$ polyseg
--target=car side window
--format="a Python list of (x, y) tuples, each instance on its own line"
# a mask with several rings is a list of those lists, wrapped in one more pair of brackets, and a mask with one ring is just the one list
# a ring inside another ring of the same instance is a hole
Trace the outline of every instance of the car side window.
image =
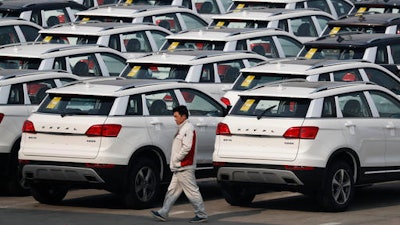
[(102, 73), (96, 58), (94, 54), (90, 54), (86, 55), (79, 55), (71, 56), (67, 59), (69, 64), (72, 68), (72, 73), (79, 76), (102, 76)]
[(142, 115), (143, 113), (142, 104), (142, 100), (141, 95), (132, 95), (134, 96), (130, 96), (127, 107), (126, 114), (127, 115)]
[(172, 14), (167, 14), (155, 16), (154, 17), (152, 22), (157, 25), (163, 27), (172, 32), (178, 32), (182, 30), (182, 29), (176, 16), (177, 15), (170, 13)]
[(113, 34), (115, 35), (111, 35), (109, 39), (108, 47), (109, 47), (118, 51), (121, 51), (121, 44), (120, 39), (118, 34)]
[(353, 93), (348, 93), (341, 95), (338, 96), (338, 100), (339, 104), (343, 117), (356, 117), (354, 118), (363, 117), (370, 117), (372, 116), (371, 112), (364, 95), (362, 92), (355, 92)]
[(201, 0), (195, 0), (195, 6), (197, 10), (198, 13), (203, 14), (220, 14), (220, 10), (219, 9), (216, 1), (214, 0), (205, 0), (207, 1)]
[(207, 116), (220, 117), (224, 116), (224, 108), (220, 106), (217, 102), (210, 97), (196, 90), (190, 89), (181, 89), (181, 92), (191, 116)]
[(400, 44), (391, 44), (390, 46), (391, 50), (391, 54), (393, 58), (394, 64), (400, 64)]
[(129, 33), (122, 34), (122, 38), (125, 48), (127, 52), (152, 52), (152, 49), (148, 39), (147, 36), (144, 31)]
[(219, 76), (222, 84), (223, 83), (233, 83), (239, 75), (240, 73), (240, 69), (243, 68), (244, 68), (244, 64), (241, 59), (237, 60), (227, 61), (221, 62), (217, 62), (217, 73)]
[(295, 39), (284, 36), (279, 35), (277, 37), (282, 48), (285, 54), (285, 57), (296, 57), (300, 51), (303, 46), (302, 43), (301, 43), (296, 40)]
[[(0, 28), (0, 45), (3, 45), (15, 43), (21, 42), (20, 41), (16, 32), (14, 28), (14, 26), (3, 26), (1, 27)], [(36, 34), (37, 36), (37, 31)]]
[(391, 96), (383, 92), (377, 91), (370, 91), (371, 96), (377, 109), (379, 113), (379, 116), (385, 118), (400, 118), (400, 103), (398, 100)]
[(330, 97), (326, 97), (324, 100), (321, 116), (323, 118), (328, 118), (337, 117), (336, 111), (335, 98), (331, 96)]
[(186, 25), (187, 29), (194, 29), (201, 28), (207, 26), (207, 23), (197, 18), (191, 14), (187, 13), (181, 13), (182, 18), (184, 22)]
[(53, 10), (43, 10), (42, 13), (44, 17), (45, 24), (42, 26), (47, 27), (51, 27), (55, 25), (60, 24), (71, 22), (65, 9), (57, 9)]
[[(36, 39), (38, 35), (39, 29), (34, 27), (23, 25), (21, 25), (20, 28), (22, 31), (25, 37), (26, 41), (30, 42), (31, 41), (35, 41), (35, 39)], [(1, 31), (0, 33), (2, 33)]]
[(332, 13), (329, 7), (327, 0), (311, 0), (307, 1), (308, 8), (314, 8), (319, 9), (330, 14), (332, 14)]
[(46, 95), (46, 90), (56, 87), (56, 85), (53, 79), (49, 79), (47, 80), (40, 80), (34, 81), (27, 83), (27, 90), (29, 98), (31, 102), (31, 104), (39, 104), (43, 99)]
[(67, 71), (67, 69), (65, 59), (64, 57), (58, 57), (54, 59), (53, 68), (54, 69), (59, 70), (63, 70)]
[(315, 27), (311, 19), (311, 17), (302, 17), (298, 18), (290, 19), (291, 29), (292, 30), (294, 35), (301, 37), (317, 37), (318, 35), (316, 31)]
[(24, 95), (23, 88), (22, 84), (13, 84), (15, 85), (11, 85), (10, 91), (8, 99), (7, 104), (24, 104)]
[(152, 37), (154, 40), (157, 46), (157, 50), (159, 50), (164, 43), (166, 39), (166, 35), (167, 36), (170, 34), (159, 31), (155, 30), (151, 30), (150, 32)]
[(108, 70), (110, 76), (118, 76), (125, 67), (126, 65), (126, 60), (119, 56), (107, 53), (100, 53), (101, 56)]
[(347, 2), (346, 2), (342, 0), (331, 0), (332, 3), (337, 13), (338, 17), (340, 17), (344, 15), (347, 15), (353, 6)]
[(260, 55), (265, 56), (269, 58), (277, 58), (279, 57), (274, 41), (272, 40), (272, 36), (268, 36), (268, 37), (257, 38), (251, 39), (249, 40), (249, 44), (248, 49)]
[(200, 83), (213, 83), (215, 80), (214, 67), (212, 63), (208, 64), (203, 65), (202, 71), (200, 77)]
[(149, 114), (151, 116), (169, 116), (173, 115), (172, 110), (175, 107), (179, 105), (179, 103), (177, 99), (173, 90), (168, 90), (164, 91), (156, 92), (149, 93), (145, 95), (146, 104), (148, 108)]
[(380, 64), (386, 64), (390, 63), (388, 61), (388, 54), (386, 46), (378, 46), (375, 60), (375, 63)]
[(361, 81), (362, 79), (358, 69), (348, 69), (350, 70), (345, 70), (333, 72), (334, 81)]
[(387, 74), (379, 70), (371, 68), (366, 68), (365, 71), (367, 76), (369, 80), (379, 85), (387, 88), (395, 93), (395, 94), (400, 95), (400, 82), (394, 78)]

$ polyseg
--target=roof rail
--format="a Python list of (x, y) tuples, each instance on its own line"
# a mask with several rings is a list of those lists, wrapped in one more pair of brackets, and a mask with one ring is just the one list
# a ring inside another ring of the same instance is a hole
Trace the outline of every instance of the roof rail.
[(127, 78), (116, 76), (118, 77), (114, 77), (115, 76), (111, 77), (91, 77), (87, 79), (72, 81), (73, 82), (69, 82), (63, 85), (62, 87), (71, 86), (77, 84), (89, 84), (93, 82), (109, 80), (124, 80)]
[(327, 90), (343, 87), (352, 86), (356, 84), (374, 85), (375, 85), (375, 83), (368, 81), (354, 81), (350, 82), (327, 82), (331, 84), (321, 87), (320, 87), (311, 92), (312, 93), (316, 93)]
[(166, 82), (164, 83), (172, 82), (183, 83), (187, 83), (186, 81), (180, 80), (169, 80), (171, 79), (166, 80), (150, 79), (145, 79), (141, 80), (136, 80), (136, 82), (133, 82), (121, 87), (121, 88), (115, 91), (116, 92), (125, 90), (138, 87), (142, 87), (151, 86), (155, 84), (156, 83), (161, 83)]
[(275, 81), (262, 84), (258, 85), (257, 85), (251, 89), (253, 90), (268, 86), (272, 86), (278, 84), (286, 83), (291, 82), (309, 82), (305, 79), (301, 78), (295, 78), (291, 79), (287, 79)]
[(351, 31), (349, 32), (344, 32), (332, 34), (327, 34), (317, 38), (316, 40), (320, 40), (325, 39), (329, 37), (338, 37), (344, 35), (360, 34), (365, 34), (364, 32), (356, 31)]
[[(346, 60), (326, 60), (316, 64), (312, 66), (308, 69), (307, 70), (315, 69), (320, 68), (327, 66), (339, 65), (344, 63), (359, 62), (366, 62), (370, 63), (372, 62), (362, 59), (350, 59)], [(307, 60), (306, 58), (302, 58), (302, 59)]]
[[(6, 75), (0, 77), (0, 80), (5, 80), (18, 77), (23, 77), (23, 76), (39, 74), (46, 72), (51, 72), (66, 73), (70, 73), (64, 70), (31, 70), (27, 71), (15, 70), (15, 73)], [(1, 75), (1, 70), (0, 73)]]

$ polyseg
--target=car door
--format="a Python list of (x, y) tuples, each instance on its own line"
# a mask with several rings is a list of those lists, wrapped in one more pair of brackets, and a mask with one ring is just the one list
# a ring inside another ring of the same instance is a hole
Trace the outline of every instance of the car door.
[(210, 167), (212, 164), (212, 155), (214, 148), (216, 125), (223, 119), (224, 115), (224, 107), (207, 95), (199, 91), (192, 89), (180, 89), (181, 94), (180, 99), (187, 107), (189, 111), (189, 119), (195, 127), (197, 134), (197, 161), (198, 167)]
[(369, 91), (370, 95), (379, 114), (379, 119), (382, 123), (382, 129), (385, 133), (386, 142), (385, 161), (386, 167), (400, 166), (400, 148), (399, 150), (400, 142), (400, 101), (393, 96), (383, 92), (375, 91)]
[(360, 161), (361, 167), (383, 167), (385, 164), (384, 154), (385, 150), (385, 135), (380, 121), (373, 117), (365, 96), (363, 92), (354, 92), (338, 95), (337, 97), (339, 116), (343, 118), (339, 120), (342, 127), (343, 135), (346, 138), (348, 147), (356, 151), (358, 154)]

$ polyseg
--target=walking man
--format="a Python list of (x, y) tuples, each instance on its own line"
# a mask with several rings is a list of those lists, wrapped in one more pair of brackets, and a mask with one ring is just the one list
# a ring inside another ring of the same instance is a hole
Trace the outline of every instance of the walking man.
[(173, 174), (172, 178), (161, 209), (157, 211), (151, 211), (152, 215), (157, 219), (162, 221), (166, 221), (171, 208), (183, 191), (191, 203), (194, 209), (195, 217), (188, 222), (196, 223), (208, 221), (202, 197), (196, 182), (195, 173), (196, 163), (195, 158), (196, 152), (196, 133), (192, 124), (187, 120), (189, 116), (186, 106), (178, 106), (173, 109), (173, 115), (175, 121), (179, 127), (173, 141), (170, 160), (170, 168)]

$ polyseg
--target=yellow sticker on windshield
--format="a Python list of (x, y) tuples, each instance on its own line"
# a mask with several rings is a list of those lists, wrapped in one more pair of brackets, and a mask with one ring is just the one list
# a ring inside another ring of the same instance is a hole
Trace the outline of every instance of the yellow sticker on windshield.
[(248, 76), (247, 76), (243, 82), (241, 84), (242, 87), (246, 87), (250, 86), (251, 82), (254, 80), (255, 76), (254, 75), (250, 75)]
[(125, 3), (125, 5), (131, 5), (133, 2), (133, 0), (126, 0)]
[(245, 6), (245, 4), (241, 3), (242, 4), (238, 4), (236, 8), (237, 9), (243, 9)]
[(357, 12), (358, 13), (362, 13), (366, 11), (368, 9), (365, 7), (360, 7)]
[(225, 22), (223, 21), (219, 21), (216, 25), (216, 27), (220, 27), (224, 26)]
[(61, 100), (63, 98), (59, 97), (56, 97), (52, 98), (52, 99), (46, 107), (48, 109), (54, 109), (58, 104)]
[(45, 42), (50, 42), (52, 38), (52, 36), (47, 36), (42, 40)]
[(247, 99), (246, 101), (240, 109), (240, 111), (247, 112), (253, 104), (255, 101), (255, 99)]
[(81, 21), (81, 23), (86, 22), (90, 20), (90, 18), (86, 17), (84, 17)]
[(133, 77), (136, 76), (137, 72), (141, 69), (141, 66), (134, 66), (128, 74), (127, 76), (129, 77)]
[(329, 33), (331, 35), (337, 34), (338, 32), (341, 28), (342, 27), (334, 27), (334, 29), (333, 27)]
[(168, 48), (168, 50), (175, 50), (176, 48), (179, 44), (179, 42), (173, 42), (173, 44), (172, 42)]
[(305, 56), (305, 58), (310, 59), (311, 59), (317, 50), (317, 48), (311, 48), (307, 53)]

